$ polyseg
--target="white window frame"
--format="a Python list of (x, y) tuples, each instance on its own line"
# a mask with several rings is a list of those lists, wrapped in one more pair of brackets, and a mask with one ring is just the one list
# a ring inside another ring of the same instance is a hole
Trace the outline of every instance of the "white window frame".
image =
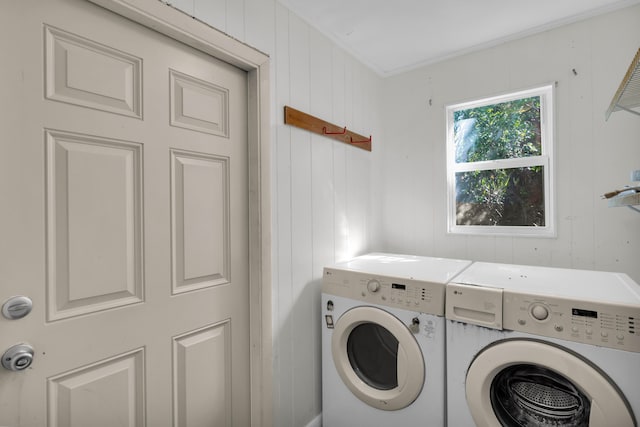
[[(447, 205), (448, 233), (455, 234), (496, 235), (546, 237), (556, 237), (555, 221), (554, 166), (554, 94), (554, 83), (543, 86), (446, 106), (447, 135), (446, 140), (447, 162)], [(545, 226), (503, 226), (481, 225), (456, 225), (456, 173), (479, 170), (507, 169), (524, 167), (543, 166), (545, 218)], [(454, 112), (488, 105), (501, 103), (535, 96), (540, 96), (541, 122), (541, 155), (517, 158), (463, 163), (455, 163), (454, 118)]]

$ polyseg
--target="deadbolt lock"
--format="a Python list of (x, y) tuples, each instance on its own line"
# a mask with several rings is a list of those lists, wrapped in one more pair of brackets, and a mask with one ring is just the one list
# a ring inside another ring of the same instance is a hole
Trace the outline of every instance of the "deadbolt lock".
[(20, 319), (26, 316), (31, 312), (33, 305), (32, 301), (29, 297), (23, 296), (14, 296), (5, 302), (2, 307), (2, 313), (5, 318), (12, 320)]
[(4, 368), (13, 371), (21, 371), (27, 369), (32, 364), (34, 353), (34, 349), (28, 344), (17, 344), (8, 349), (3, 355), (1, 363)]

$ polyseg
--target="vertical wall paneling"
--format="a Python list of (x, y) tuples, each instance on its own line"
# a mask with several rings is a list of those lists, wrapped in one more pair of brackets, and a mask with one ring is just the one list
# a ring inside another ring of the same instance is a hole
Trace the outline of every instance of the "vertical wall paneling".
[[(273, 170), (275, 174), (272, 196), (275, 200), (274, 229), (274, 289), (273, 305), (274, 331), (274, 426), (288, 426), (292, 416), (292, 405), (294, 389), (293, 371), (289, 368), (293, 365), (292, 353), (293, 337), (290, 325), (290, 312), (292, 305), (292, 253), (291, 172), (291, 128), (284, 125), (283, 108), (272, 108), (276, 115), (277, 131), (276, 137)], [(276, 2), (275, 26), (278, 30), (275, 34), (275, 70), (274, 77), (276, 86), (275, 97), (276, 105), (283, 105), (289, 103), (290, 96), (289, 11)]]
[[(280, 4), (275, 2), (275, 0), (244, 0), (245, 20), (245, 42), (254, 47), (264, 52), (270, 53), (272, 57), (276, 56), (275, 42), (276, 32), (276, 8), (283, 8)], [(271, 92), (276, 95), (276, 90)], [(271, 65), (275, 68), (275, 63)], [(272, 73), (272, 79), (275, 73)]]
[[(332, 181), (333, 177), (333, 148), (334, 142), (316, 134), (312, 134), (312, 163), (311, 167), (312, 179), (312, 209), (313, 259), (312, 278), (316, 280), (321, 279), (323, 266), (333, 262), (334, 235), (326, 232), (334, 228), (333, 219), (334, 206)], [(330, 41), (316, 33), (312, 33), (310, 39), (310, 113), (319, 115), (332, 110), (332, 86), (331, 82), (332, 60)]]
[[(375, 161), (374, 174), (380, 180), (379, 193), (374, 193), (374, 197), (382, 197), (384, 201), (379, 204), (384, 228), (390, 227), (394, 228), (394, 234), (383, 235), (385, 240), (382, 247), (386, 250), (401, 252), (413, 252), (416, 244), (414, 228), (394, 227), (393, 222), (401, 222), (406, 224), (423, 223), (422, 212), (418, 212), (415, 207), (416, 200), (434, 192), (434, 183), (424, 175), (429, 168), (420, 167), (434, 157), (434, 148), (421, 128), (410, 124), (415, 123), (424, 123), (425, 118), (424, 97), (424, 85), (417, 85), (400, 81), (385, 94), (392, 104), (385, 107), (384, 118), (385, 144), (373, 152)], [(395, 103), (401, 99), (407, 99), (406, 108), (400, 108), (400, 104)], [(442, 117), (442, 113), (438, 110), (435, 117)], [(393, 123), (392, 128), (387, 125)], [(416, 170), (420, 171), (417, 175)]]
[[(594, 204), (600, 201), (593, 195), (593, 177), (580, 165), (593, 163), (589, 156), (593, 151), (592, 126), (584, 120), (585, 114), (589, 116), (595, 114), (591, 105), (576, 105), (571, 108), (567, 108), (574, 96), (583, 97), (590, 92), (591, 79), (588, 75), (591, 65), (585, 50), (589, 45), (586, 28), (572, 26), (563, 30), (565, 48), (546, 52), (552, 64), (562, 64), (556, 78), (554, 93), (556, 112), (555, 153), (556, 157), (555, 170), (555, 189), (557, 213), (556, 217), (558, 234), (554, 244), (553, 265), (570, 265), (574, 259), (574, 267), (593, 268), (593, 257), (585, 257), (586, 252), (593, 249), (593, 243), (583, 246), (585, 238), (593, 234), (591, 217)], [(567, 210), (571, 212), (584, 212), (578, 215), (565, 215), (560, 213)], [(590, 183), (586, 185), (577, 184), (583, 180)], [(581, 143), (575, 143), (577, 135)], [(576, 159), (567, 162), (563, 159)], [(572, 74), (575, 68), (577, 75)], [(574, 188), (576, 184), (581, 188)]]
[(348, 220), (346, 213), (348, 205), (347, 194), (347, 158), (346, 153), (349, 147), (339, 144), (333, 144), (333, 202), (334, 210), (333, 214), (334, 232), (334, 262), (344, 261), (352, 256), (349, 247), (349, 236), (350, 232)]
[[(195, 11), (195, 4), (198, 0), (172, 0), (170, 3), (172, 7), (180, 10), (194, 17)], [(205, 21), (206, 16), (200, 14), (196, 16), (202, 16), (201, 20)], [(199, 1), (199, 3), (207, 3), (205, 2)]]
[[(374, 193), (374, 204), (382, 207), (381, 238), (387, 248), (405, 252), (502, 262), (592, 269), (624, 272), (640, 282), (640, 266), (637, 261), (640, 245), (640, 230), (638, 214), (624, 208), (609, 208), (599, 195), (629, 183), (629, 171), (639, 168), (640, 150), (640, 120), (632, 114), (617, 117), (614, 122), (604, 120), (604, 113), (637, 48), (640, 37), (640, 6), (636, 5), (431, 65), (383, 80), (383, 103), (385, 140), (383, 160), (376, 155), (375, 169), (382, 174), (383, 191)], [(557, 238), (535, 238), (450, 235), (446, 233), (446, 134), (444, 107), (449, 104), (546, 84), (557, 81), (555, 92), (555, 189)], [(402, 190), (407, 178), (402, 169), (409, 169), (413, 182), (425, 183), (407, 191)], [(421, 225), (422, 221), (432, 222), (432, 235)], [(432, 240), (431, 249), (420, 245), (421, 240)], [(433, 94), (425, 94), (424, 87), (433, 87)], [(415, 203), (415, 197), (425, 198), (426, 203)], [(405, 157), (411, 154), (419, 158), (413, 161)], [(430, 98), (433, 105), (423, 109)]]
[[(323, 267), (334, 262), (334, 234), (327, 231), (334, 230), (333, 170), (333, 147), (336, 143), (316, 134), (312, 134), (312, 163), (311, 167), (312, 185), (312, 256), (311, 282), (307, 284), (309, 291), (307, 300), (301, 305), (307, 307), (312, 316), (308, 320), (306, 329), (310, 337), (310, 349), (312, 353), (312, 369), (306, 370), (306, 376), (309, 383), (321, 383), (321, 351), (320, 322), (320, 288)], [(331, 43), (317, 32), (311, 32), (310, 37), (310, 112), (321, 116), (332, 110), (332, 58)], [(307, 404), (313, 403), (301, 414), (305, 421), (314, 414), (322, 411), (321, 396), (313, 391), (307, 400)]]
[(245, 0), (226, 0), (226, 33), (237, 39), (245, 40)]
[[(343, 212), (344, 221), (346, 232), (346, 239), (344, 243), (346, 246), (346, 259), (355, 255), (353, 241), (357, 239), (357, 232), (353, 226), (353, 211), (355, 200), (351, 199), (353, 185), (350, 181), (352, 178), (352, 172), (355, 165), (351, 163), (353, 156), (352, 150), (344, 150), (345, 160), (345, 188), (345, 208)], [(355, 72), (356, 64), (351, 61), (347, 61), (344, 72), (345, 78), (344, 84), (345, 86), (345, 123), (354, 123), (354, 128), (357, 129), (357, 124), (355, 123), (354, 104), (354, 86), (358, 84), (357, 78), (355, 76)]]
[[(591, 23), (592, 33), (593, 83), (592, 87), (594, 104), (609, 104), (629, 65), (634, 53), (638, 49), (640, 38), (640, 28), (637, 24), (640, 20), (640, 5), (621, 11), (613, 15), (616, 19), (602, 20), (595, 20)], [(629, 113), (613, 115), (606, 122), (602, 122), (601, 111), (594, 110), (594, 131), (592, 137), (594, 141), (594, 162), (591, 171), (594, 176), (594, 188), (596, 197), (629, 181), (629, 171), (640, 168), (640, 117)], [(640, 282), (640, 265), (637, 258), (640, 253), (640, 214), (625, 208), (608, 208), (605, 202), (598, 200), (594, 207), (594, 257), (598, 268), (629, 273), (636, 281)], [(609, 37), (601, 36), (608, 33)]]
[(313, 242), (312, 227), (313, 216), (312, 203), (311, 156), (311, 137), (308, 132), (295, 130), (292, 134), (291, 153), (292, 157), (291, 172), (292, 194), (291, 207), (292, 227), (291, 231), (292, 239), (292, 267), (291, 271), (292, 285), (292, 305), (290, 309), (290, 325), (293, 341), (286, 344), (291, 345), (293, 377), (295, 381), (292, 404), (294, 425), (304, 424), (300, 412), (305, 412), (311, 403), (310, 397), (313, 392), (310, 388), (299, 387), (309, 380), (309, 361), (313, 354), (309, 353), (312, 343), (312, 336), (310, 328), (313, 320), (310, 316), (310, 301), (312, 290), (310, 282), (312, 271)]
[(223, 32), (228, 33), (227, 26), (227, 5), (225, 0), (194, 0), (195, 2), (193, 15), (201, 20)]
[[(311, 346), (309, 307), (308, 302), (312, 291), (308, 285), (312, 274), (313, 239), (312, 230), (313, 212), (312, 207), (311, 156), (311, 133), (296, 128), (292, 133), (292, 143), (291, 148), (292, 158), (291, 171), (292, 193), (291, 207), (292, 215), (292, 277), (293, 305), (291, 309), (291, 326), (293, 338), (292, 349), (294, 384), (292, 408), (293, 412), (292, 421), (294, 425), (303, 425), (305, 420), (303, 415), (312, 403), (311, 395), (312, 390), (295, 386), (309, 380), (308, 350)], [(291, 104), (307, 111), (310, 107), (310, 29), (297, 15), (289, 14), (290, 30), (290, 66)]]
[[(555, 36), (550, 32), (545, 32), (520, 40), (520, 44), (509, 45), (508, 50), (515, 60), (517, 65), (513, 65), (506, 62), (506, 57), (496, 53), (495, 62), (508, 69), (510, 85), (506, 90), (515, 90), (528, 87), (539, 86), (551, 82), (557, 82), (556, 94), (567, 90), (568, 84), (565, 76), (566, 60), (557, 53), (550, 50), (548, 46), (554, 44)], [(513, 243), (514, 250), (512, 262), (520, 264), (551, 265), (550, 249), (552, 240), (548, 238), (514, 238)], [(559, 110), (563, 104), (556, 102), (556, 117), (564, 117), (566, 112)], [(558, 195), (563, 194), (560, 189), (565, 181), (557, 179), (555, 189)], [(559, 201), (564, 203), (569, 199), (561, 196), (555, 198)], [(488, 76), (482, 81), (491, 81), (495, 84), (499, 84)]]
[[(415, 241), (415, 253), (428, 253), (432, 251), (433, 237), (433, 210), (426, 197), (414, 197), (416, 206), (413, 215), (413, 221), (416, 225), (415, 234), (421, 237)], [(428, 115), (427, 111), (434, 106), (429, 104), (429, 98), (433, 104), (433, 96), (432, 87), (427, 79), (427, 83), (419, 89), (422, 93), (421, 102), (418, 109), (412, 113), (419, 116), (419, 120), (433, 121), (433, 115)], [(425, 182), (417, 182), (413, 183), (415, 194), (430, 193), (434, 190), (433, 170), (427, 170), (425, 173)], [(431, 155), (428, 145), (423, 141), (416, 145), (416, 152), (411, 155), (419, 160)], [(425, 125), (429, 126), (433, 125), (427, 122)]]
[[(332, 173), (333, 171), (333, 207), (334, 205), (333, 217), (334, 231), (333, 235), (334, 243), (334, 261), (339, 261), (347, 259), (349, 255), (347, 242), (349, 230), (347, 220), (345, 215), (346, 209), (346, 154), (348, 147), (341, 144), (332, 144), (333, 148)], [(332, 68), (331, 73), (333, 109), (332, 121), (335, 123), (347, 123), (346, 114), (346, 60), (344, 52), (335, 47), (332, 50), (331, 64)]]
[(330, 61), (331, 65), (330, 74), (331, 81), (332, 116), (332, 122), (337, 123), (346, 123), (346, 110), (345, 93), (346, 89), (345, 84), (345, 66), (346, 60), (344, 52), (335, 46), (331, 46), (331, 57)]
[(495, 238), (495, 255), (494, 260), (502, 260), (507, 263), (513, 263), (513, 252), (514, 254), (513, 242), (514, 238), (506, 236), (500, 236)]

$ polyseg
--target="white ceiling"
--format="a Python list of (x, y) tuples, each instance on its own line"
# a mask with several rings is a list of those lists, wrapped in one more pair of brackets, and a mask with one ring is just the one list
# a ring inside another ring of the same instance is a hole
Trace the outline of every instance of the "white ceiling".
[(397, 74), (417, 67), (490, 46), (617, 9), (640, 3), (639, 0), (417, 0), (278, 0), (283, 4), (336, 43), (382, 76)]

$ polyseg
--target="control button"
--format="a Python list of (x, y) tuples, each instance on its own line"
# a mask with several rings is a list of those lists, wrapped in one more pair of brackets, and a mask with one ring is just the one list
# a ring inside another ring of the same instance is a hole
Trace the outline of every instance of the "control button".
[(579, 332), (579, 328), (576, 326), (572, 326), (571, 330), (572, 330), (573, 333), (577, 333)]
[(380, 287), (380, 283), (376, 280), (371, 280), (367, 283), (367, 287), (370, 292), (374, 293), (379, 291)]
[(414, 334), (416, 334), (420, 332), (420, 320), (416, 317), (415, 316), (412, 320), (411, 325), (409, 325), (409, 327), (410, 331)]
[(562, 332), (564, 328), (563, 327), (562, 325), (555, 325), (554, 328), (557, 332)]
[(617, 334), (617, 339), (621, 341), (624, 340), (624, 335), (622, 334)]
[(522, 319), (518, 319), (518, 324), (522, 326), (526, 325), (526, 320)]
[(591, 335), (593, 332), (594, 331), (590, 328), (586, 328), (585, 332), (586, 332), (587, 335)]
[(604, 331), (602, 331), (601, 334), (602, 337), (604, 338), (608, 337), (608, 332)]
[(332, 329), (334, 328), (334, 324), (333, 317), (332, 315), (325, 315), (325, 318), (326, 326), (328, 329)]
[(549, 316), (549, 312), (547, 308), (541, 305), (536, 304), (532, 307), (531, 311), (531, 315), (536, 319), (540, 321), (546, 320)]

